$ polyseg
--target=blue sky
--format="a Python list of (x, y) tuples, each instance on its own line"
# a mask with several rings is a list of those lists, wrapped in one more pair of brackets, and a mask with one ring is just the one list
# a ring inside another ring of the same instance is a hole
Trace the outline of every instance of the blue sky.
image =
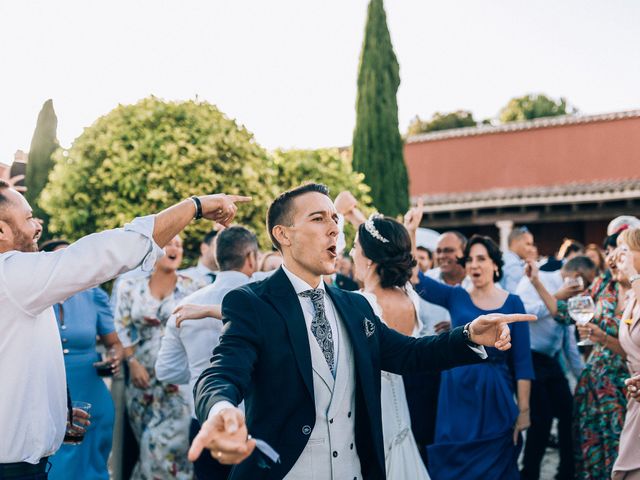
[[(0, 2), (0, 55), (2, 82), (0, 90), (0, 158), (4, 160), (19, 148), (28, 149), (38, 111), (46, 98), (53, 98), (59, 121), (58, 137), (65, 147), (99, 116), (121, 103), (131, 103), (151, 94), (170, 100), (199, 97), (212, 103), (254, 133), (258, 142), (268, 148), (305, 148), (349, 145), (354, 127), (357, 69), (368, 1), (360, 0), (295, 1), (291, 0), (178, 1), (114, 0), (108, 2), (15, 0)], [(412, 116), (430, 117), (434, 112), (469, 108), (477, 119), (493, 117), (512, 96), (541, 91), (555, 97), (564, 96), (584, 114), (640, 108), (640, 2), (633, 0), (610, 1), (576, 0), (526, 2), (509, 0), (477, 1), (386, 0), (388, 22), (399, 63), (402, 82), (398, 95), (400, 128), (404, 132)]]

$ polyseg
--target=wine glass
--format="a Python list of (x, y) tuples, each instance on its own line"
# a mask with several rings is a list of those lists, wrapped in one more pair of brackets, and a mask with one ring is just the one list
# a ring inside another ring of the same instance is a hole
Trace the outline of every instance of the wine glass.
[[(568, 301), (568, 309), (570, 317), (579, 325), (585, 325), (589, 323), (593, 317), (595, 312), (595, 305), (592, 298), (587, 295), (580, 295), (572, 297)], [(577, 343), (577, 345), (581, 346), (594, 345), (588, 338)]]

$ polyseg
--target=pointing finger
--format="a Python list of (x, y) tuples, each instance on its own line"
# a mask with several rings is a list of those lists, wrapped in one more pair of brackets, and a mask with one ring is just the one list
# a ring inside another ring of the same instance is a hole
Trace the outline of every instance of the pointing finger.
[(189, 449), (188, 453), (188, 457), (189, 461), (193, 462), (199, 458), (207, 443), (208, 431), (206, 423), (201, 429), (194, 439)]
[(232, 195), (228, 195), (228, 197), (231, 201), (235, 203), (238, 202), (248, 202), (252, 200), (252, 196)]
[(536, 321), (538, 316), (530, 314), (506, 314), (499, 319), (500, 321), (506, 323), (523, 322)]

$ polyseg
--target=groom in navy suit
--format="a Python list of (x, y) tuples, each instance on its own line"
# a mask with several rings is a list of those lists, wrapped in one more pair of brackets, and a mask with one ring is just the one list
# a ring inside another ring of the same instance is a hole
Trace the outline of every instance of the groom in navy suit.
[[(436, 371), (482, 361), (485, 345), (505, 350), (510, 348), (509, 322), (534, 320), (531, 315), (483, 316), (462, 327), (436, 337), (413, 338), (404, 336), (385, 326), (375, 315), (366, 299), (358, 294), (339, 290), (323, 283), (322, 276), (334, 273), (336, 264), (337, 214), (326, 187), (318, 184), (308, 184), (281, 194), (269, 208), (267, 225), (273, 244), (283, 253), (283, 267), (267, 280), (242, 287), (227, 294), (223, 303), (224, 330), (208, 369), (203, 372), (195, 387), (196, 411), (202, 427), (188, 454), (194, 460), (205, 447), (220, 463), (235, 464), (229, 479), (385, 479), (385, 473), (380, 400), (381, 370), (402, 374), (421, 371)], [(252, 436), (264, 440), (280, 454), (280, 461), (267, 465), (262, 454), (254, 451), (256, 443)], [(246, 416), (237, 406), (245, 400)]]

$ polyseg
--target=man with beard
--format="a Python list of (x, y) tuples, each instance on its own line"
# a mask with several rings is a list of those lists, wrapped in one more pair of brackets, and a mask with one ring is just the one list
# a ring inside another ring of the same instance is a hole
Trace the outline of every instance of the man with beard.
[(139, 265), (150, 271), (164, 246), (194, 218), (204, 217), (227, 225), (235, 215), (237, 201), (247, 201), (247, 197), (220, 195), (209, 195), (187, 199), (155, 215), (138, 218), (124, 227), (84, 237), (67, 248), (53, 252), (38, 252), (37, 242), (42, 232), (41, 224), (34, 219), (29, 205), (23, 196), (4, 181), (0, 180), (0, 329), (2, 336), (0, 343), (0, 385), (5, 394), (0, 397), (0, 421), (3, 431), (0, 441), (0, 479), (47, 479), (48, 457), (59, 448), (65, 435), (68, 404), (62, 347), (52, 306), (78, 292), (95, 286)]

